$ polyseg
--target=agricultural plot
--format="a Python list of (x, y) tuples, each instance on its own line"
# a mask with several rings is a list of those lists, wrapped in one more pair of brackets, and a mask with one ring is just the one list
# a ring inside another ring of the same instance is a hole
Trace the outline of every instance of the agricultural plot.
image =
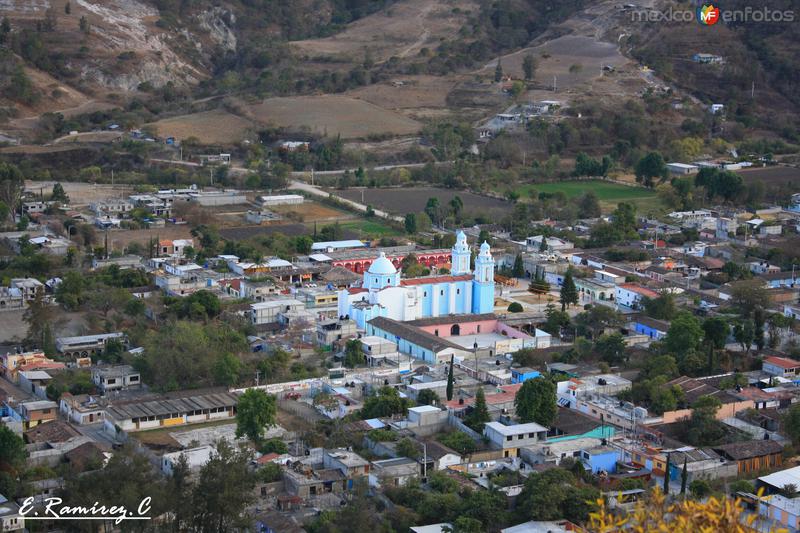
[(249, 106), (248, 111), (254, 119), (263, 124), (268, 124), (295, 129), (308, 128), (318, 133), (332, 137), (338, 135), (346, 139), (365, 138), (371, 135), (407, 135), (416, 133), (423, 127), (419, 122), (365, 101), (347, 97), (326, 95), (322, 96), (269, 98), (258, 104)]
[(228, 144), (235, 143), (243, 139), (248, 129), (252, 128), (253, 124), (248, 120), (223, 110), (219, 109), (179, 116), (161, 120), (149, 125), (155, 128), (159, 137), (174, 137), (180, 141), (195, 136), (202, 144)]
[(742, 170), (737, 172), (743, 179), (747, 183), (758, 181), (762, 182), (765, 186), (778, 185), (797, 182), (800, 178), (800, 169), (791, 167), (777, 166), (772, 167), (756, 168)]
[(538, 193), (552, 193), (562, 192), (569, 198), (576, 198), (590, 191), (596, 194), (604, 211), (612, 211), (619, 202), (634, 202), (640, 211), (657, 208), (659, 204), (657, 194), (653, 190), (640, 187), (627, 186), (598, 180), (589, 180), (587, 181), (572, 181), (526, 184), (516, 188), (515, 190), (523, 201), (531, 196), (531, 191)]
[[(381, 210), (400, 215), (410, 212), (419, 212), (424, 209), (429, 198), (436, 197), (443, 206), (457, 196), (461, 198), (466, 213), (480, 213), (498, 215), (502, 215), (511, 208), (509, 203), (503, 200), (481, 196), (465, 191), (430, 188), (394, 188), (390, 189), (364, 189), (363, 194), (364, 203)], [(359, 188), (343, 191), (337, 191), (337, 195), (356, 201), (361, 202), (362, 192)]]

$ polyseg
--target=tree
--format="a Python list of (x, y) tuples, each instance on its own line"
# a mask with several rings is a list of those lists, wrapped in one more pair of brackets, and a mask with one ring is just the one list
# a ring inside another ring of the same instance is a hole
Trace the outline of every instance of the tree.
[(56, 182), (53, 186), (50, 200), (64, 204), (68, 204), (70, 200), (63, 187), (60, 183)]
[(70, 15), (71, 13), (71, 5), (69, 1), (65, 3), (64, 10), (66, 15)]
[(552, 335), (560, 336), (562, 328), (567, 328), (570, 324), (570, 317), (567, 312), (559, 310), (553, 304), (548, 304), (545, 310), (546, 322), (542, 325), (542, 329)]
[(395, 388), (388, 386), (384, 386), (378, 390), (376, 394), (369, 397), (365, 400), (360, 415), (362, 419), (367, 419), (383, 417), (390, 417), (397, 414), (406, 414), (408, 407), (408, 400), (400, 397), (399, 393)]
[(712, 446), (718, 444), (726, 434), (726, 430), (724, 425), (716, 419), (716, 415), (721, 406), (720, 400), (713, 396), (701, 396), (692, 406), (692, 414), (686, 428), (686, 442), (694, 446)]
[(464, 205), (462, 199), (457, 195), (450, 200), (449, 204), (451, 209), (456, 220), (460, 220), (460, 215), (463, 210)]
[(214, 367), (215, 381), (216, 379), (217, 384), (230, 387), (234, 385), (238, 382), (241, 365), (240, 359), (229, 353), (225, 353), (219, 357)]
[(419, 452), (413, 440), (407, 437), (405, 437), (396, 443), (396, 451), (399, 457), (405, 457), (415, 459), (419, 456)]
[(599, 490), (593, 487), (581, 484), (573, 473), (563, 468), (553, 468), (540, 473), (536, 472), (531, 473), (525, 482), (523, 489), (517, 498), (518, 519), (544, 521), (566, 519), (579, 523), (585, 522), (588, 518), (590, 513), (595, 510), (595, 504), (589, 502), (596, 502), (600, 496)]
[(507, 308), (508, 312), (514, 313), (518, 313), (524, 311), (523, 305), (518, 302), (513, 302)]
[(503, 76), (503, 68), (500, 59), (498, 58), (494, 74), (494, 80), (495, 82), (499, 82), (502, 80)]
[(537, 66), (537, 62), (535, 58), (532, 54), (528, 54), (523, 58), (522, 69), (523, 67), (524, 76), (526, 80), (533, 80)]
[(430, 218), (435, 225), (441, 223), (440, 203), (439, 199), (435, 197), (428, 198), (424, 211)]
[(91, 28), (90, 24), (88, 20), (85, 16), (81, 16), (79, 20), (79, 28), (81, 32), (88, 35), (90, 32), (90, 28)]
[(579, 298), (578, 291), (573, 279), (572, 270), (568, 269), (565, 275), (560, 293), (560, 301), (563, 312), (567, 306), (576, 305), (578, 304)]
[(0, 425), (0, 490), (4, 490), (4, 494), (10, 494), (12, 498), (17, 492), (19, 487), (17, 481), (20, 475), (25, 468), (26, 464), (27, 453), (23, 439), (17, 435), (7, 425)]
[(668, 173), (665, 161), (660, 153), (656, 152), (651, 152), (637, 162), (635, 169), (636, 181), (648, 187), (652, 187), (654, 183), (654, 178), (658, 178), (660, 182), (666, 180)]
[(619, 333), (601, 335), (595, 344), (595, 349), (600, 355), (602, 359), (610, 365), (614, 366), (622, 363), (625, 359), (626, 346), (624, 337)]
[(556, 386), (551, 380), (543, 377), (524, 380), (515, 398), (515, 405), (517, 415), (523, 423), (534, 422), (547, 427), (551, 426), (557, 417)]
[(344, 365), (348, 368), (354, 368), (364, 363), (364, 354), (362, 350), (361, 341), (358, 339), (351, 339), (346, 342), (345, 350)]
[(418, 230), (417, 225), (417, 218), (415, 213), (407, 213), (404, 220), (404, 225), (405, 231), (409, 234), (416, 234)]
[(670, 453), (667, 453), (665, 473), (663, 483), (663, 490), (664, 494), (669, 494), (670, 472)]
[(441, 531), (448, 531), (451, 533), (483, 533), (485, 530), (483, 523), (479, 520), (470, 517), (462, 516), (455, 520), (452, 527), (444, 526)]
[(759, 350), (763, 350), (765, 344), (764, 327), (766, 320), (764, 309), (760, 307), (756, 307), (753, 312), (754, 334), (754, 341), (758, 349)]
[(451, 359), (448, 371), (447, 383), (446, 388), (446, 395), (447, 401), (451, 401), (453, 399), (454, 385), (454, 356), (451, 356)]
[(696, 350), (703, 336), (703, 330), (697, 318), (689, 312), (683, 311), (675, 316), (665, 337), (663, 343), (669, 352), (677, 354), (684, 354)]
[(786, 432), (794, 443), (800, 443), (800, 403), (796, 403), (791, 406), (783, 419)]
[(253, 525), (246, 511), (254, 498), (255, 475), (250, 468), (250, 454), (245, 451), (237, 451), (224, 439), (217, 444), (217, 452), (200, 470), (197, 483), (193, 493), (192, 507), (196, 510), (194, 518), (194, 531), (228, 531), (245, 530)]
[(491, 420), (486, 402), (485, 395), (482, 387), (479, 387), (476, 393), (475, 402), (471, 411), (465, 418), (465, 424), (477, 432), (482, 433), (484, 425)]
[(684, 462), (681, 474), (681, 492), (680, 490), (681, 495), (685, 495), (687, 486), (688, 476), (687, 463), (687, 459), (688, 458), (684, 457)]
[(16, 165), (4, 162), (0, 162), (0, 201), (7, 206), (12, 217), (13, 213), (17, 212), (24, 184), (24, 175)]
[(512, 275), (516, 278), (520, 278), (524, 277), (525, 273), (523, 259), (521, 254), (517, 254), (515, 258), (514, 263), (512, 269)]
[(645, 313), (649, 316), (656, 319), (668, 321), (672, 319), (677, 311), (674, 294), (671, 292), (666, 290), (661, 292), (657, 298), (645, 298), (643, 302)]
[(739, 324), (734, 327), (733, 335), (735, 339), (742, 347), (746, 355), (749, 354), (755, 339), (755, 327), (752, 319), (748, 319)]
[(598, 196), (593, 191), (589, 191), (581, 196), (579, 200), (578, 207), (581, 218), (596, 218), (601, 216), (601, 208)]
[(550, 284), (545, 280), (544, 275), (537, 270), (530, 282), (528, 290), (531, 292), (540, 296), (543, 295), (548, 294), (550, 289)]
[(622, 326), (624, 322), (622, 315), (614, 309), (608, 306), (594, 304), (587, 310), (579, 314), (574, 318), (579, 328), (579, 332), (589, 333), (592, 339), (597, 339), (607, 328), (618, 328)]
[(435, 405), (439, 403), (440, 399), (437, 393), (432, 389), (424, 389), (420, 391), (417, 397), (417, 403), (421, 405)]
[(750, 316), (757, 307), (768, 309), (771, 305), (771, 297), (763, 281), (759, 279), (754, 279), (750, 280), (742, 280), (732, 285), (731, 296), (732, 303), (740, 309), (743, 316)]
[(711, 487), (707, 481), (702, 479), (695, 479), (689, 486), (689, 490), (692, 495), (695, 499), (703, 499), (709, 495), (712, 491)]
[(254, 442), (259, 442), (263, 437), (266, 427), (275, 425), (277, 410), (275, 397), (259, 389), (248, 389), (245, 393), (241, 395), (238, 402), (236, 415), (237, 423), (236, 434), (238, 438), (245, 435)]
[(56, 311), (54, 307), (49, 305), (45, 299), (44, 288), (40, 286), (37, 290), (33, 300), (29, 304), (23, 315), (23, 319), (28, 325), (27, 337), (28, 341), (39, 347), (45, 348), (46, 337), (48, 330), (52, 335), (51, 325), (56, 315)]

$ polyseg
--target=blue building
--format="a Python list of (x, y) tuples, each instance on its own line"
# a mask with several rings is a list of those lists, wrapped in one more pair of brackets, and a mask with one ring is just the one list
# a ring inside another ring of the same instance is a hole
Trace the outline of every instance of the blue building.
[(617, 450), (608, 446), (602, 445), (580, 451), (580, 457), (582, 461), (594, 475), (602, 471), (610, 474), (615, 473), (619, 454)]
[(368, 321), (374, 318), (383, 317), (399, 321), (405, 321), (456, 314), (480, 314), (493, 312), (495, 290), (494, 271), (495, 263), (488, 243), (483, 243), (475, 260), (475, 271), (470, 271), (471, 251), (463, 232), (459, 232), (452, 252), (452, 267), (449, 275), (434, 275), (416, 278), (401, 278), (401, 274), (382, 252), (365, 273), (360, 287), (352, 287), (339, 292), (338, 314), (342, 318), (347, 317), (355, 321), (360, 329), (365, 329)]
[(522, 367), (520, 368), (512, 368), (511, 371), (512, 376), (511, 381), (512, 384), (522, 383), (526, 380), (536, 378), (541, 376), (540, 372), (530, 368), (526, 367)]
[(660, 340), (665, 337), (669, 329), (670, 325), (668, 322), (654, 319), (647, 317), (640, 317), (634, 320), (634, 328), (636, 332), (641, 335), (646, 335), (653, 340)]

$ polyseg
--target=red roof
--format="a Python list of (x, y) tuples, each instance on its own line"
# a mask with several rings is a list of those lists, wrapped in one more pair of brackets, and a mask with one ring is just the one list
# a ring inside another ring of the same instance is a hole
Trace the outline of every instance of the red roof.
[(276, 453), (272, 452), (273, 453), (266, 454), (261, 457), (257, 460), (257, 463), (263, 465), (273, 461), (275, 459), (276, 459), (281, 456), (280, 455)]
[(772, 356), (765, 359), (764, 362), (768, 363), (775, 366), (786, 369), (790, 369), (800, 367), (800, 362), (792, 359), (780, 357)]
[(619, 288), (620, 287), (650, 298), (658, 298), (659, 294), (652, 290), (633, 283), (620, 284)]
[[(522, 384), (517, 384), (507, 385), (500, 387), (502, 392), (486, 395), (485, 397), (487, 405), (493, 405), (507, 403), (514, 400), (515, 397)], [(459, 399), (452, 400), (446, 403), (446, 407), (454, 409), (463, 408), (473, 404), (476, 398), (472, 397), (470, 398), (465, 398), (462, 404)]]
[(404, 279), (401, 280), (401, 285), (405, 286), (447, 283), (462, 281), (469, 281), (473, 279), (472, 274), (464, 274), (466, 275), (451, 276), (453, 275), (433, 276), (416, 278)]
[(368, 289), (364, 288), (358, 288), (352, 287), (347, 289), (348, 293), (351, 294), (356, 294), (364, 292), (368, 292)]

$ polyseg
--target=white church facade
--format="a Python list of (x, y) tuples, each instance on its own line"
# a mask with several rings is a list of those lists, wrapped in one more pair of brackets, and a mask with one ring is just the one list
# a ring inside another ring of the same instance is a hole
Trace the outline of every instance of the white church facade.
[(494, 306), (495, 283), (494, 278), (495, 263), (488, 243), (484, 242), (476, 259), (474, 273), (470, 269), (471, 252), (464, 233), (459, 231), (452, 253), (452, 266), (450, 275), (435, 275), (416, 278), (402, 279), (400, 273), (382, 252), (364, 275), (361, 286), (343, 290), (339, 293), (338, 306), (338, 316), (353, 319), (360, 329), (365, 329), (367, 321), (380, 316), (402, 321), (456, 314), (477, 314), (493, 312)]

